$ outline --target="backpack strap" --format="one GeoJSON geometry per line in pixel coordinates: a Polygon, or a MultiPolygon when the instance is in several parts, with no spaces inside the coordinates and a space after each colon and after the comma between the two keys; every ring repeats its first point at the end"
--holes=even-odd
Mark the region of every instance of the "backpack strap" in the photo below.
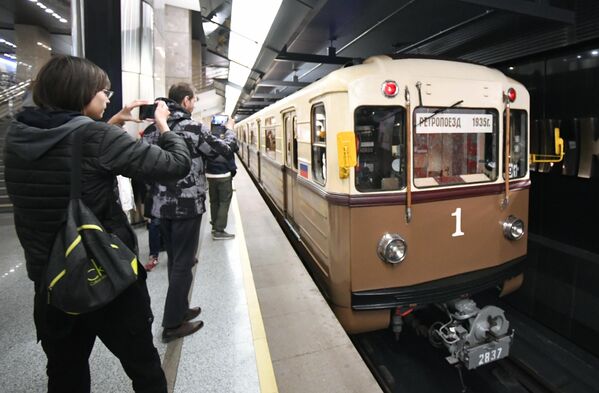
{"type": "Polygon", "coordinates": [[[81,116],[88,121],[78,121],[77,123],[78,127],[72,132],[72,146],[71,169],[71,180],[70,199],[81,199],[81,169],[82,147],[83,134],[82,130],[85,129],[88,124],[94,121],[84,116],[81,116]]]}

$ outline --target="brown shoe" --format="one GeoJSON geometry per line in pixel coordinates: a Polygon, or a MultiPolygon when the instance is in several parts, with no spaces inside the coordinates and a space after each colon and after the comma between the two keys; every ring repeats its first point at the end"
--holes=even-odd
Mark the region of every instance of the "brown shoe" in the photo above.
{"type": "Polygon", "coordinates": [[[184,321],[189,321],[197,317],[201,312],[202,311],[200,307],[196,307],[192,308],[189,308],[186,312],[184,317],[184,321]]]}
{"type": "Polygon", "coordinates": [[[162,335],[162,339],[163,343],[167,343],[173,340],[181,338],[192,334],[202,328],[204,323],[200,320],[201,321],[190,322],[186,321],[182,323],[179,327],[173,328],[164,328],[162,335]]]}

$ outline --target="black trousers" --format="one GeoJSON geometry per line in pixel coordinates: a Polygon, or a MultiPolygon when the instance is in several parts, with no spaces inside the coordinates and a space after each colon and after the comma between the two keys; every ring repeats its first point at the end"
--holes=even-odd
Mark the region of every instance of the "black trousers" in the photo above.
{"type": "Polygon", "coordinates": [[[97,311],[75,316],[68,315],[47,304],[43,291],[36,291],[34,314],[38,336],[47,357],[48,393],[90,393],[90,370],[88,360],[97,336],[120,361],[127,375],[131,378],[134,391],[138,393],[167,393],[166,378],[162,369],[159,355],[153,343],[151,328],[153,318],[144,274],[139,280],[108,305],[97,311]]]}
{"type": "Polygon", "coordinates": [[[161,218],[160,225],[161,231],[168,257],[168,277],[169,283],[165,305],[162,326],[165,328],[172,328],[177,327],[182,324],[186,312],[189,308],[189,304],[188,297],[193,278],[192,272],[199,246],[199,237],[202,215],[193,218],[172,220],[161,218]]]}

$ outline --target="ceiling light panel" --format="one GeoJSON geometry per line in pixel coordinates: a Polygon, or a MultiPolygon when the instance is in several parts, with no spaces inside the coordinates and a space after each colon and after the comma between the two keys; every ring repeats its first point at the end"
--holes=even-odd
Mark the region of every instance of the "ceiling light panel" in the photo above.
{"type": "Polygon", "coordinates": [[[33,3],[33,4],[38,6],[39,8],[43,10],[49,15],[53,17],[62,23],[66,23],[69,21],[68,20],[52,9],[44,4],[40,1],[36,0],[26,0],[29,2],[33,3]]]}

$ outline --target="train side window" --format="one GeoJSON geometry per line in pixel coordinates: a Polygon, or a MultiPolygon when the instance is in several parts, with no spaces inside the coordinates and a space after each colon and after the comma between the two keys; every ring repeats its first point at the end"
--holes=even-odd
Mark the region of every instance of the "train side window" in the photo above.
{"type": "Polygon", "coordinates": [[[293,135],[292,124],[293,112],[289,112],[284,114],[284,124],[285,146],[285,162],[287,167],[292,167],[293,151],[293,135]]]}
{"type": "Polygon", "coordinates": [[[405,187],[406,180],[405,173],[405,154],[406,150],[405,138],[406,134],[405,125],[405,109],[398,106],[361,106],[354,111],[354,120],[357,145],[357,165],[355,169],[355,186],[358,191],[367,192],[399,190],[405,187]]]}
{"type": "Polygon", "coordinates": [[[266,155],[274,159],[276,158],[276,130],[274,122],[274,115],[265,120],[264,124],[265,136],[264,150],[266,155]]]}
{"type": "Polygon", "coordinates": [[[254,122],[253,121],[250,125],[250,144],[255,147],[257,148],[258,147],[256,135],[257,134],[256,123],[254,122]]]}
{"type": "Polygon", "coordinates": [[[498,175],[498,112],[493,109],[420,107],[415,110],[414,126],[413,159],[414,186],[422,188],[496,181],[498,175]]]}
{"type": "MultiPolygon", "coordinates": [[[[528,169],[528,159],[527,136],[528,132],[527,119],[527,112],[523,110],[510,109],[510,169],[509,167],[510,178],[520,178],[525,176],[528,169]]],[[[506,113],[504,112],[503,117],[504,125],[506,121],[506,113]]],[[[504,127],[504,141],[505,139],[505,125],[504,127]]]]}
{"type": "Polygon", "coordinates": [[[297,138],[298,140],[297,123],[297,116],[294,115],[292,120],[293,126],[293,140],[292,144],[293,158],[293,168],[297,170],[298,168],[298,145],[297,138]]]}
{"type": "Polygon", "coordinates": [[[324,104],[320,103],[313,106],[311,113],[312,143],[312,174],[314,181],[322,185],[326,184],[326,114],[324,104]]]}

